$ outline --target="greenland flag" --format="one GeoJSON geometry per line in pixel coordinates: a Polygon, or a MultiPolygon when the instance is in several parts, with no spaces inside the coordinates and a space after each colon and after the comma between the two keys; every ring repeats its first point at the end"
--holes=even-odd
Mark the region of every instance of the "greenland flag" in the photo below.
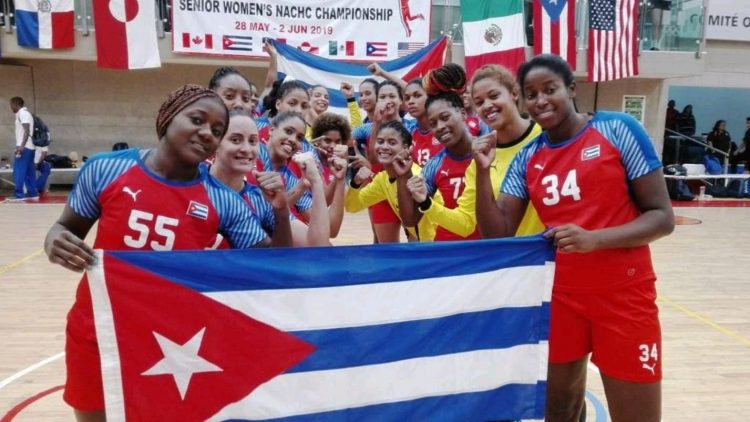
{"type": "Polygon", "coordinates": [[[155,10],[153,1],[145,0],[94,0],[94,14],[96,25],[97,66],[116,69],[132,69],[155,68],[161,66],[157,42],[155,10]]]}
{"type": "Polygon", "coordinates": [[[16,0],[16,22],[18,34],[17,39],[19,45],[23,47],[50,49],[61,49],[74,47],[74,0],[16,0]]]}

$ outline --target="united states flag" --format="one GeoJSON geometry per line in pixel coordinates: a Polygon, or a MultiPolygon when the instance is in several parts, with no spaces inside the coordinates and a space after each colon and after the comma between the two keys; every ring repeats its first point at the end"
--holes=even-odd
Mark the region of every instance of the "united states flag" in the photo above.
{"type": "Polygon", "coordinates": [[[534,54],[555,54],[566,60],[572,69],[576,69],[575,17],[575,0],[535,0],[533,4],[534,54]]]}
{"type": "Polygon", "coordinates": [[[589,42],[588,49],[588,80],[594,82],[613,80],[634,76],[638,74],[637,42],[637,0],[592,0],[590,4],[589,42]]]}
{"type": "Polygon", "coordinates": [[[416,42],[399,42],[397,45],[397,49],[398,57],[402,57],[415,52],[424,47],[426,43],[416,42]]]}

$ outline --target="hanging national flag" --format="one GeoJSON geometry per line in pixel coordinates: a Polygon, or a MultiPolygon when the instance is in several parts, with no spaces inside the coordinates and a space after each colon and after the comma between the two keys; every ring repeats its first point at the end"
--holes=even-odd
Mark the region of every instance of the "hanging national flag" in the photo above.
{"type": "Polygon", "coordinates": [[[554,247],[540,237],[461,243],[433,243],[326,248],[166,252],[98,252],[97,264],[88,272],[98,344],[102,363],[106,414],[113,420],[146,420],[159,413],[175,420],[477,420],[539,419],[544,415],[547,364],[549,308],[554,270],[554,247]]]}
{"type": "Polygon", "coordinates": [[[575,11],[575,0],[534,0],[533,4],[534,54],[555,54],[566,60],[572,69],[576,69],[575,11]]]}
{"type": "MultiPolygon", "coordinates": [[[[288,76],[309,84],[318,84],[327,88],[330,100],[329,111],[348,117],[347,100],[340,90],[341,83],[346,82],[356,87],[365,78],[373,76],[364,64],[344,63],[309,54],[275,40],[274,45],[278,53],[278,78],[282,80],[288,76]]],[[[443,58],[446,46],[446,38],[442,37],[412,54],[398,59],[379,63],[382,68],[405,80],[410,80],[424,75],[427,70],[437,68],[443,64],[443,58]]]]}
{"type": "Polygon", "coordinates": [[[224,50],[249,51],[253,51],[253,45],[252,40],[254,39],[250,36],[228,35],[224,35],[222,38],[222,45],[224,50]]]}
{"type": "Polygon", "coordinates": [[[463,22],[466,72],[470,79],[476,69],[486,64],[501,64],[515,73],[518,67],[525,59],[525,24],[523,14],[523,0],[461,0],[461,11],[463,22]]]}
{"type": "Polygon", "coordinates": [[[125,0],[94,0],[93,2],[97,53],[97,63],[99,67],[119,69],[132,69],[153,68],[161,66],[156,29],[155,7],[148,7],[147,3],[125,0]]]}
{"type": "Polygon", "coordinates": [[[387,57],[388,51],[388,46],[387,42],[366,42],[366,55],[370,57],[387,57]]]}
{"type": "Polygon", "coordinates": [[[402,57],[415,52],[420,49],[424,47],[425,44],[420,42],[399,42],[397,45],[397,51],[398,57],[402,57]]]}
{"type": "Polygon", "coordinates": [[[202,48],[206,50],[210,50],[213,49],[213,39],[212,34],[198,34],[182,33],[182,43],[183,47],[188,48],[202,48]]]}
{"type": "Polygon", "coordinates": [[[593,82],[613,80],[638,75],[637,35],[638,29],[637,0],[591,0],[589,15],[589,34],[587,64],[588,69],[588,80],[593,82]]]}
{"type": "Polygon", "coordinates": [[[24,47],[48,49],[74,48],[74,0],[48,0],[44,1],[26,0],[15,0],[15,18],[17,30],[17,37],[18,45],[24,47]]]}

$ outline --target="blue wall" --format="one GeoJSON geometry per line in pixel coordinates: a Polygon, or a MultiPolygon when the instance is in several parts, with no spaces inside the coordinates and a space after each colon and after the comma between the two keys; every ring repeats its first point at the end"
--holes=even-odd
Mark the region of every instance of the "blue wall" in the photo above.
{"type": "Polygon", "coordinates": [[[684,86],[670,86],[668,98],[675,100],[677,110],[681,112],[684,107],[689,104],[693,104],[693,112],[696,122],[696,135],[710,132],[716,120],[726,120],[729,133],[733,142],[740,144],[746,130],[746,118],[750,116],[750,89],[704,87],[684,86]]]}

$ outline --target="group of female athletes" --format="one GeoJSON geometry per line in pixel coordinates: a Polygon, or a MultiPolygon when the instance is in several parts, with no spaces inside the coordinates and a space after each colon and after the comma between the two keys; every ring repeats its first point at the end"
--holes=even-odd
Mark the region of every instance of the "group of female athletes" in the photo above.
{"type": "MultiPolygon", "coordinates": [[[[551,307],[550,348],[547,388],[547,421],[577,421],[583,409],[588,354],[600,369],[611,415],[614,421],[659,421],[661,409],[661,338],[649,243],[673,231],[673,216],[657,155],[643,127],[624,113],[579,114],[575,108],[576,84],[569,66],[557,56],[540,55],[522,64],[517,79],[501,66],[489,65],[477,70],[469,82],[461,66],[449,63],[416,80],[404,82],[372,64],[373,77],[360,82],[358,107],[351,85],[341,85],[348,98],[352,121],[327,111],[328,95],[324,87],[309,87],[297,81],[276,82],[259,105],[258,89],[234,68],[219,68],[206,88],[190,84],[170,94],[156,118],[157,146],[146,150],[133,149],[94,156],[83,168],[63,213],[48,233],[44,246],[50,261],[79,272],[94,262],[93,248],[159,250],[229,247],[327,245],[339,232],[344,213],[369,209],[375,242],[398,242],[403,229],[412,241],[440,241],[542,234],[557,246],[556,271],[551,307]],[[92,248],[82,241],[96,220],[100,225],[92,248]],[[521,100],[526,105],[528,116],[518,111],[521,100]]],[[[68,319],[66,346],[67,381],[63,398],[73,407],[79,420],[104,420],[104,407],[97,346],[87,282],[84,276],[68,319]]]]}

